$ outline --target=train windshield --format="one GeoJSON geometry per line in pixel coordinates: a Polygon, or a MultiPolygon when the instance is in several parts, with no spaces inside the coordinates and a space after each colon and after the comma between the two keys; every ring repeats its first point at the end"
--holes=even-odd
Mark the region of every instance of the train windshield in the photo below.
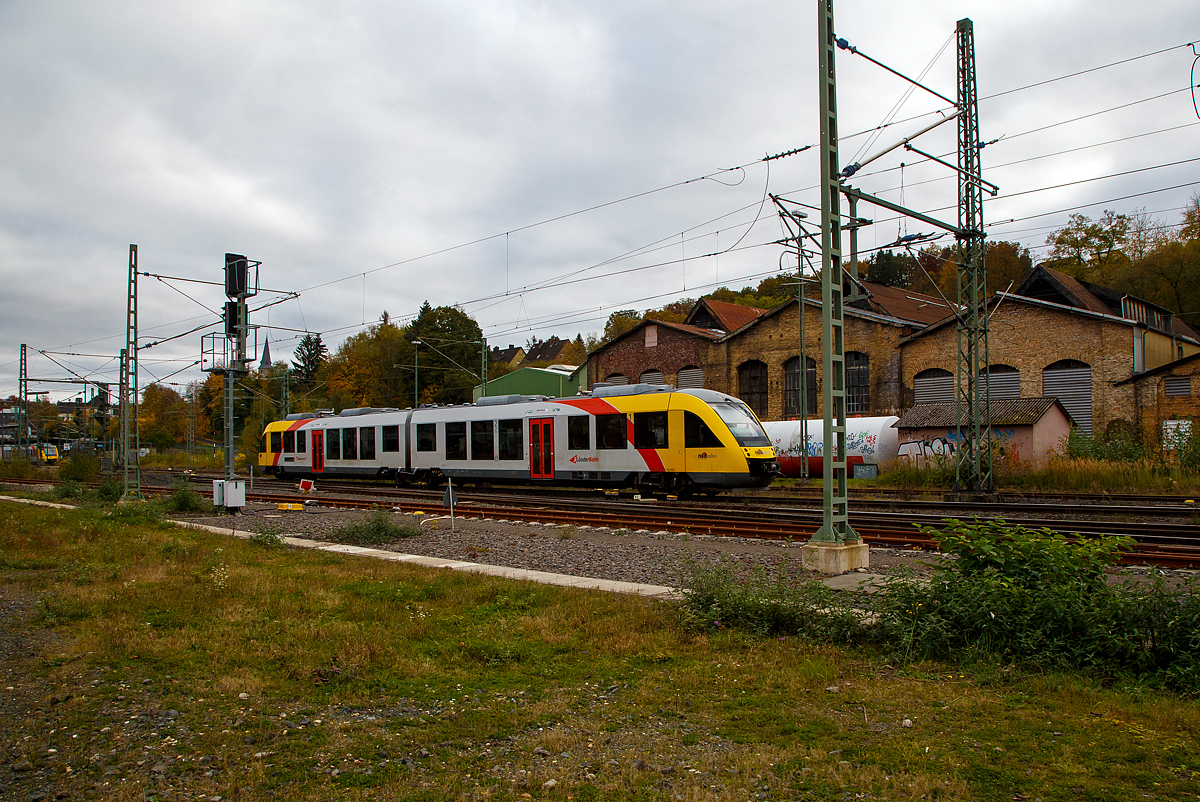
{"type": "Polygon", "coordinates": [[[46,458],[52,458],[58,456],[58,452],[56,447],[52,445],[48,445],[43,448],[43,452],[46,458]]]}
{"type": "Polygon", "coordinates": [[[729,427],[738,443],[744,447],[771,446],[771,441],[761,425],[745,405],[738,403],[712,403],[712,407],[729,427]]]}

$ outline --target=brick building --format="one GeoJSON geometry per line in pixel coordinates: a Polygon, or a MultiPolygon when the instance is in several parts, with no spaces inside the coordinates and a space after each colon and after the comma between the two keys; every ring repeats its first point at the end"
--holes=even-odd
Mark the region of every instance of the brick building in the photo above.
{"type": "MultiPolygon", "coordinates": [[[[1174,318],[1169,311],[1127,295],[1121,295],[1038,266],[1015,294],[999,293],[988,302],[989,326],[989,388],[992,399],[1057,397],[1080,428],[1087,433],[1101,433],[1119,422],[1133,422],[1137,416],[1131,377],[1171,360],[1173,354],[1200,353],[1200,341],[1189,327],[1174,318]]],[[[905,405],[953,401],[959,336],[951,317],[904,338],[900,344],[905,405]]]]}
{"type": "Polygon", "coordinates": [[[1200,412],[1197,396],[1200,391],[1200,352],[1154,368],[1120,382],[1120,386],[1131,385],[1134,398],[1135,417],[1134,422],[1141,430],[1146,443],[1152,445],[1165,444],[1170,446],[1173,439],[1190,432],[1193,422],[1200,412]]]}
{"type": "MultiPolygon", "coordinates": [[[[800,396],[800,351],[798,301],[791,300],[769,311],[704,298],[695,305],[683,324],[646,320],[627,333],[607,343],[589,355],[589,378],[592,382],[672,384],[678,387],[705,387],[740,397],[765,421],[795,418],[803,414],[800,396]]],[[[905,336],[945,315],[948,307],[939,299],[870,282],[861,282],[868,295],[857,306],[844,308],[849,407],[851,415],[888,415],[900,412],[902,399],[898,343],[905,336]]],[[[821,307],[817,300],[805,299],[805,347],[807,414],[821,414],[821,307]]]]}

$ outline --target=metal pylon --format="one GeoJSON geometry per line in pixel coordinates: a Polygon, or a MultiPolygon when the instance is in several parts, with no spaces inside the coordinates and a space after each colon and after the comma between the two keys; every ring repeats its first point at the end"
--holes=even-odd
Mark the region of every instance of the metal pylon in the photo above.
{"type": "Polygon", "coordinates": [[[857,542],[860,538],[848,523],[842,277],[841,250],[841,191],[838,153],[835,66],[835,36],[832,0],[822,0],[818,5],[818,32],[821,150],[822,352],[824,381],[822,391],[824,424],[823,451],[823,523],[811,541],[831,543],[857,542]]]}
{"type": "Polygon", "coordinates": [[[994,490],[991,448],[991,422],[988,380],[988,337],[987,298],[980,154],[975,54],[972,21],[964,18],[957,23],[958,79],[958,154],[959,226],[958,301],[961,311],[957,328],[958,344],[956,408],[957,412],[956,491],[988,494],[994,490]]]}
{"type": "Polygon", "coordinates": [[[28,382],[27,345],[23,343],[20,346],[19,386],[18,405],[16,419],[17,428],[16,435],[16,444],[23,459],[28,459],[28,448],[29,444],[28,429],[28,382]]]}
{"type": "Polygon", "coordinates": [[[138,402],[137,311],[137,291],[138,253],[136,244],[130,244],[129,256],[126,331],[126,348],[122,351],[124,368],[122,372],[122,440],[124,475],[122,500],[143,499],[140,480],[140,434],[138,402]]]}

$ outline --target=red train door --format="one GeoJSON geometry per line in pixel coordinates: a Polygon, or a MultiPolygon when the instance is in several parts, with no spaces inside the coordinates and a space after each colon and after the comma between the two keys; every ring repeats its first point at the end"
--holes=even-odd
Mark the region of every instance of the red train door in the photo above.
{"type": "Polygon", "coordinates": [[[538,479],[554,479],[553,428],[553,418],[544,418],[542,419],[530,419],[530,458],[531,478],[538,479]]]}
{"type": "Polygon", "coordinates": [[[320,430],[314,430],[311,437],[312,455],[312,472],[319,473],[323,472],[324,454],[324,432],[320,430]]]}

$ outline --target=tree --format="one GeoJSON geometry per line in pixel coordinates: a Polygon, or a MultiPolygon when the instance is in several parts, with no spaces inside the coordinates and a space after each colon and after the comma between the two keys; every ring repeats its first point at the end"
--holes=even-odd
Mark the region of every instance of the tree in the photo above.
{"type": "Polygon", "coordinates": [[[1052,267],[1080,279],[1107,286],[1112,284],[1117,272],[1128,264],[1128,256],[1120,250],[1127,245],[1130,228],[1129,216],[1106,210],[1098,221],[1093,221],[1085,215],[1071,214],[1067,225],[1050,235],[1045,242],[1051,246],[1050,258],[1052,267]]]}
{"type": "Polygon", "coordinates": [[[602,339],[607,342],[617,338],[636,327],[642,320],[642,316],[635,310],[621,310],[612,313],[606,323],[602,339]]]}
{"type": "Polygon", "coordinates": [[[301,384],[306,384],[313,381],[323,363],[328,357],[328,349],[321,339],[321,335],[309,333],[302,337],[294,353],[295,360],[292,364],[294,378],[301,384]]]}
{"type": "Polygon", "coordinates": [[[422,403],[436,403],[449,404],[470,402],[474,385],[480,383],[482,332],[475,320],[455,307],[432,307],[426,300],[417,316],[407,328],[406,335],[409,341],[418,340],[425,344],[420,349],[419,375],[422,403]]]}
{"type": "Polygon", "coordinates": [[[565,347],[560,354],[559,360],[561,364],[574,365],[578,366],[582,365],[586,362],[588,351],[581,335],[577,334],[576,338],[565,347]]]}
{"type": "Polygon", "coordinates": [[[161,450],[165,450],[182,441],[186,434],[188,414],[187,404],[176,390],[152,382],[143,392],[138,414],[141,439],[161,450]]]}
{"type": "Polygon", "coordinates": [[[990,295],[996,292],[1013,291],[1023,283],[1032,270],[1032,258],[1028,248],[1022,247],[1019,243],[1003,241],[988,241],[985,246],[985,264],[987,275],[987,294],[990,295]]]}
{"type": "Polygon", "coordinates": [[[866,280],[900,288],[910,288],[915,274],[920,271],[915,257],[905,253],[896,254],[890,249],[875,252],[868,264],[866,280]]]}

